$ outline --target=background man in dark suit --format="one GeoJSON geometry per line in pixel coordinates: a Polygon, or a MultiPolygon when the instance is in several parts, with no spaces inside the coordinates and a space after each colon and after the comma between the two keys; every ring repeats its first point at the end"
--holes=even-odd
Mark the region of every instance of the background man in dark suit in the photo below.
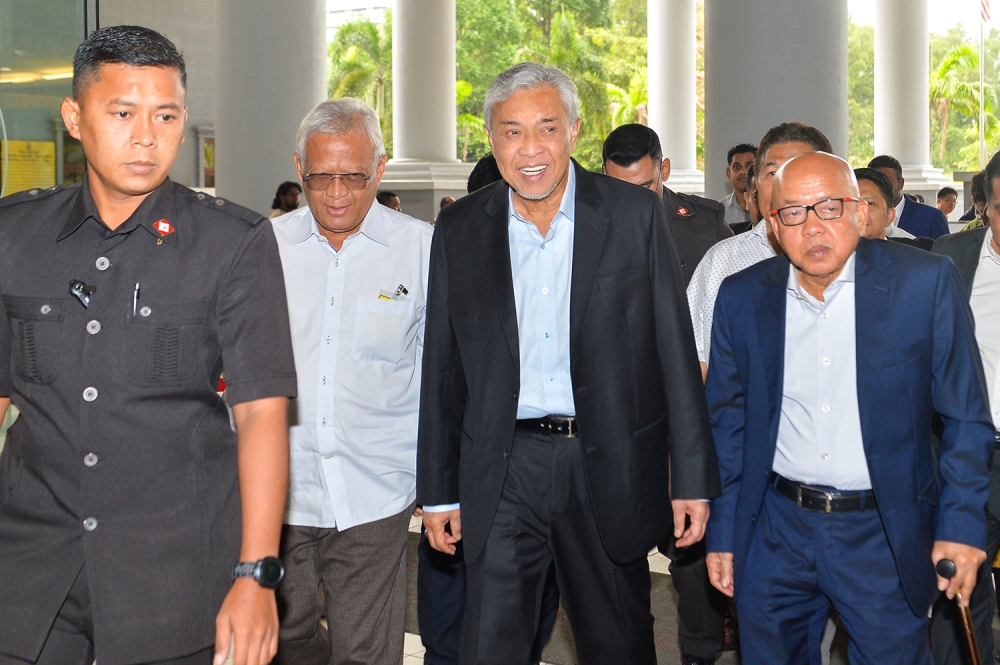
{"type": "Polygon", "coordinates": [[[861,199],[868,205],[868,217],[866,225],[861,228],[861,235],[875,240],[888,240],[921,248],[930,251],[935,242],[929,238],[915,238],[910,234],[897,228],[894,223],[896,210],[892,207],[893,189],[889,179],[883,172],[869,168],[859,168],[854,170],[858,185],[861,199]]]}
{"type": "Polygon", "coordinates": [[[971,315],[953,265],[927,252],[859,238],[868,213],[848,164],[831,154],[811,153],[789,161],[775,176],[770,222],[786,254],[758,264],[724,281],[717,300],[707,391],[724,488],[723,497],[713,502],[707,548],[713,584],[736,599],[741,621],[741,651],[743,664],[820,662],[819,639],[832,602],[850,635],[850,662],[858,664],[930,665],[927,611],[936,597],[934,565],[941,557],[953,560],[959,570],[951,582],[938,578],[939,589],[971,591],[985,554],[986,519],[982,511],[989,491],[988,464],[993,437],[971,315]],[[934,410],[945,420],[939,456],[931,449],[930,424],[934,410]],[[903,389],[905,400],[880,399],[903,389]]]}
{"type": "Polygon", "coordinates": [[[943,212],[935,207],[918,202],[902,192],[905,182],[902,173],[902,168],[898,160],[888,155],[880,155],[869,161],[868,168],[879,170],[889,178],[894,190],[893,206],[896,210],[896,226],[916,237],[927,237],[934,239],[949,233],[948,222],[943,212]]]}
{"type": "MultiPolygon", "coordinates": [[[[971,605],[982,662],[992,662],[994,645],[992,622],[996,606],[990,577],[994,560],[1000,547],[1000,393],[998,389],[1000,357],[1000,152],[990,160],[985,171],[984,185],[988,202],[986,210],[987,226],[951,235],[937,242],[933,251],[950,257],[958,268],[976,325],[975,333],[984,369],[992,419],[996,431],[991,468],[991,490],[986,512],[987,526],[986,559],[979,569],[976,587],[971,596],[971,605]]],[[[942,598],[935,604],[931,636],[936,665],[962,665],[966,660],[964,638],[959,617],[953,604],[942,598]]]]}
{"type": "Polygon", "coordinates": [[[580,123],[575,84],[556,68],[524,62],[497,76],[486,95],[485,118],[494,155],[505,180],[465,197],[442,211],[433,240],[418,444],[418,497],[431,546],[449,553],[462,538],[467,568],[467,597],[461,647],[462,663],[526,663],[535,634],[544,580],[553,561],[581,663],[655,663],[646,554],[673,529],[681,547],[698,542],[709,510],[705,501],[720,490],[680,269],[662,204],[656,195],[615,179],[589,173],[570,160],[580,123]]]}

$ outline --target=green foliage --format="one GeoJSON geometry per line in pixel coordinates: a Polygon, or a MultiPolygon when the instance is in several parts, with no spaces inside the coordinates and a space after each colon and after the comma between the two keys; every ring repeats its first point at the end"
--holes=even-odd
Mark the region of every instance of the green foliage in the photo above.
{"type": "Polygon", "coordinates": [[[849,81],[848,104],[849,161],[854,168],[865,166],[874,156],[874,28],[870,25],[857,25],[851,22],[848,27],[848,70],[849,81]]]}

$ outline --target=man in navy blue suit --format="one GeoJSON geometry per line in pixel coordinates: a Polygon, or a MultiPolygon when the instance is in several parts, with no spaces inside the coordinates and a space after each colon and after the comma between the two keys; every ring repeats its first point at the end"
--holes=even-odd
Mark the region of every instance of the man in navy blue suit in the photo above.
{"type": "Polygon", "coordinates": [[[879,155],[869,162],[868,167],[880,171],[888,177],[893,186],[894,196],[893,204],[896,210],[896,226],[916,237],[927,237],[934,240],[949,233],[948,222],[943,212],[935,207],[921,203],[902,193],[905,181],[902,174],[902,167],[897,159],[888,155],[879,155]]]}
{"type": "Polygon", "coordinates": [[[769,221],[785,253],[726,279],[717,299],[706,387],[724,494],[713,502],[707,537],[709,574],[714,586],[737,599],[743,664],[821,662],[820,640],[831,604],[837,609],[850,636],[849,655],[852,664],[929,665],[928,610],[942,589],[951,597],[960,589],[968,599],[985,552],[988,469],[994,436],[970,310],[959,275],[950,260],[905,246],[859,238],[868,214],[849,164],[827,153],[810,153],[791,160],[776,174],[769,221]],[[945,422],[938,456],[930,445],[931,417],[936,411],[945,422]],[[935,576],[934,565],[942,557],[955,561],[958,571],[950,582],[935,576]]]}

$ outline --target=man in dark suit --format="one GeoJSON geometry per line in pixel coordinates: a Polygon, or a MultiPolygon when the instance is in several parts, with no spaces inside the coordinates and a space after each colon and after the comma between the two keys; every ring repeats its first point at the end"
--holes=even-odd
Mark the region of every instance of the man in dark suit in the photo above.
{"type": "MultiPolygon", "coordinates": [[[[686,286],[696,267],[708,249],[717,242],[733,236],[733,232],[725,220],[725,209],[720,202],[691,195],[674,193],[663,185],[670,173],[670,160],[663,157],[660,141],[654,130],[639,124],[625,124],[613,130],[606,139],[602,149],[604,173],[654,191],[664,199],[686,286]]],[[[711,664],[726,645],[726,616],[730,607],[725,597],[709,583],[705,562],[704,540],[679,551],[671,535],[658,549],[670,559],[670,576],[678,595],[678,630],[682,664],[687,665],[711,664]]]]}
{"type": "MultiPolygon", "coordinates": [[[[988,204],[986,208],[987,226],[951,235],[935,244],[934,252],[950,257],[955,264],[961,277],[976,325],[976,338],[984,368],[993,424],[996,430],[992,461],[990,498],[986,508],[987,530],[986,559],[979,569],[976,586],[971,596],[971,606],[982,662],[992,662],[994,641],[992,623],[996,606],[991,581],[992,565],[1000,547],[1000,396],[998,392],[998,364],[1000,360],[1000,279],[1000,152],[988,162],[983,185],[988,204]]],[[[954,605],[941,598],[935,606],[931,626],[931,639],[936,665],[961,665],[966,657],[961,621],[954,605]]]]}
{"type": "Polygon", "coordinates": [[[975,588],[977,567],[985,560],[986,520],[983,510],[989,490],[988,463],[994,437],[970,311],[954,266],[930,253],[859,237],[868,215],[848,163],[827,153],[811,153],[789,161],[776,175],[769,221],[786,254],[760,263],[726,280],[717,298],[707,390],[724,491],[714,503],[708,532],[708,565],[713,584],[735,598],[740,611],[742,663],[820,663],[820,637],[832,603],[851,637],[849,648],[851,663],[930,665],[927,612],[936,597],[934,563],[943,558],[954,560],[958,572],[950,582],[937,577],[937,587],[951,595],[975,588]],[[945,422],[938,456],[931,447],[930,422],[935,410],[945,422]],[[902,390],[904,399],[883,399],[902,390]]]}
{"type": "Polygon", "coordinates": [[[497,76],[486,93],[485,118],[491,145],[504,179],[447,207],[438,221],[432,250],[418,447],[418,497],[431,546],[449,553],[462,538],[467,569],[467,598],[462,632],[461,663],[526,663],[535,633],[543,584],[552,561],[581,663],[655,663],[647,553],[672,530],[682,548],[700,540],[708,513],[706,499],[718,494],[720,486],[679,265],[662,203],[654,194],[615,179],[589,173],[570,159],[580,125],[576,86],[559,69],[525,62],[497,76]]]}
{"type": "Polygon", "coordinates": [[[868,206],[868,217],[866,225],[861,230],[861,236],[876,240],[888,240],[917,247],[930,252],[935,242],[929,238],[917,238],[895,226],[895,210],[892,206],[893,188],[889,179],[883,172],[870,168],[859,168],[854,170],[861,198],[868,206]]]}
{"type": "Polygon", "coordinates": [[[949,233],[948,222],[943,212],[936,208],[916,201],[902,192],[905,182],[902,173],[902,168],[898,160],[888,155],[880,155],[869,161],[868,168],[879,170],[889,178],[893,186],[894,194],[893,206],[896,210],[896,226],[916,237],[928,237],[934,240],[949,233]]]}
{"type": "Polygon", "coordinates": [[[626,124],[615,129],[608,135],[602,149],[604,174],[650,189],[662,197],[666,208],[686,287],[699,263],[709,248],[719,241],[732,237],[734,233],[725,220],[725,209],[720,202],[693,195],[674,192],[665,186],[670,173],[670,159],[663,156],[660,141],[655,131],[641,124],[626,124]]]}

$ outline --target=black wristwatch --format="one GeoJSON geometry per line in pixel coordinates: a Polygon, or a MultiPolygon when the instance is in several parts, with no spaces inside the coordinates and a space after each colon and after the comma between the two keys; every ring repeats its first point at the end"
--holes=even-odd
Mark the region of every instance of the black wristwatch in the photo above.
{"type": "Polygon", "coordinates": [[[285,569],[281,560],[276,557],[267,557],[255,562],[241,562],[234,567],[232,574],[232,579],[245,578],[253,578],[261,587],[269,589],[276,589],[284,577],[285,569]]]}

